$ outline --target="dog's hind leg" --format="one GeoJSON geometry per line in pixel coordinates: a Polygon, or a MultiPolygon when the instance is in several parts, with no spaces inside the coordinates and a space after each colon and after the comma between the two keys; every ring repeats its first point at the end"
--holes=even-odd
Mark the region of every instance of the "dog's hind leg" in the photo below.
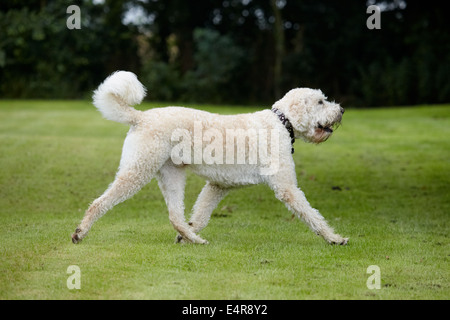
{"type": "Polygon", "coordinates": [[[171,161],[168,162],[162,166],[157,175],[158,183],[167,205],[169,213],[169,219],[175,229],[185,241],[195,243],[206,244],[209,243],[193,232],[185,220],[184,211],[185,211],[184,202],[185,176],[185,169],[181,168],[175,167],[171,161]]]}
{"type": "Polygon", "coordinates": [[[87,234],[94,222],[104,215],[105,213],[116,205],[130,198],[144,186],[150,179],[144,175],[139,174],[135,171],[123,170],[119,170],[114,181],[105,192],[90,205],[80,225],[76,228],[75,232],[72,236],[72,243],[79,243],[87,234]]]}
{"type": "Polygon", "coordinates": [[[82,221],[72,236],[72,243],[79,243],[86,235],[95,221],[116,205],[130,198],[152,179],[163,164],[167,161],[169,154],[163,150],[155,150],[151,153],[147,154],[141,152],[155,143],[147,140],[145,144],[139,135],[133,133],[133,129],[131,129],[124,143],[120,165],[114,181],[104,193],[90,205],[82,221]]]}
{"type": "Polygon", "coordinates": [[[207,226],[212,213],[219,203],[225,196],[228,192],[228,189],[223,188],[212,183],[208,181],[202,190],[193,208],[193,213],[190,220],[189,224],[193,232],[197,233],[207,226]]]}

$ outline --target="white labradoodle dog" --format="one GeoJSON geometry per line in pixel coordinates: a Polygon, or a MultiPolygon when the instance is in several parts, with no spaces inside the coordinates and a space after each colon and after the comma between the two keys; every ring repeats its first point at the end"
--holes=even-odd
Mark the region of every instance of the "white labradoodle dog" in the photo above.
{"type": "Polygon", "coordinates": [[[230,189],[241,186],[264,183],[272,189],[278,199],[284,202],[288,209],[297,215],[317,234],[323,237],[328,243],[345,245],[349,240],[335,233],[318,210],[312,208],[297,184],[292,144],[297,137],[309,142],[319,143],[328,139],[341,120],[344,110],[338,104],[327,101],[322,91],[305,88],[293,89],[273,105],[272,110],[265,110],[249,114],[229,115],[220,115],[182,107],[170,107],[139,111],[130,106],[140,104],[147,91],[132,72],[118,71],[106,79],[94,93],[94,104],[106,119],[123,123],[131,126],[124,143],[120,165],[114,181],[104,193],[90,205],[83,219],[72,236],[72,241],[77,244],[86,236],[93,223],[113,207],[131,197],[156,176],[168,208],[170,221],[178,233],[177,242],[209,243],[197,234],[208,224],[212,212],[230,189]],[[207,182],[195,203],[190,221],[186,223],[184,211],[185,168],[205,178],[207,182]],[[235,137],[238,145],[234,145],[235,137]]]}

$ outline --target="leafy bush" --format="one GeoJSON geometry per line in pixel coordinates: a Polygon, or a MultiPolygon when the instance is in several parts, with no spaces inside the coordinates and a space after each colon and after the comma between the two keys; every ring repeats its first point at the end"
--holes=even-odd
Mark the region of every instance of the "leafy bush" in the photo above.
{"type": "Polygon", "coordinates": [[[185,99],[198,102],[220,102],[230,100],[229,94],[232,90],[230,87],[237,85],[234,79],[234,73],[240,65],[243,59],[244,53],[243,49],[236,44],[230,36],[226,35],[222,35],[217,31],[206,29],[194,29],[194,41],[196,50],[194,54],[195,69],[187,72],[184,77],[185,99]]]}
{"type": "Polygon", "coordinates": [[[144,65],[142,75],[142,82],[147,85],[149,99],[160,101],[173,101],[178,100],[181,88],[181,77],[180,73],[173,65],[159,61],[150,61],[144,65]]]}

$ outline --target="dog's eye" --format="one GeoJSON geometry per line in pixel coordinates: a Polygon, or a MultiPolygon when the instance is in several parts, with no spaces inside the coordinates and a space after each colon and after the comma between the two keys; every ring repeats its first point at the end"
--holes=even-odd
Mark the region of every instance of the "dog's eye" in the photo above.
{"type": "Polygon", "coordinates": [[[318,102],[321,106],[323,104],[323,100],[319,100],[320,101],[318,102]]]}

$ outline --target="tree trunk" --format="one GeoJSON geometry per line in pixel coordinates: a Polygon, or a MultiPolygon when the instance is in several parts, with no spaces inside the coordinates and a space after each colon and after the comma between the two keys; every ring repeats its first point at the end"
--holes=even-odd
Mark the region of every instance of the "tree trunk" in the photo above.
{"type": "Polygon", "coordinates": [[[274,21],[274,27],[273,32],[275,47],[274,72],[274,90],[275,98],[277,99],[281,97],[281,85],[282,69],[282,65],[284,54],[284,50],[285,42],[283,21],[281,15],[281,11],[277,4],[277,0],[271,0],[271,5],[275,20],[274,21]]]}

